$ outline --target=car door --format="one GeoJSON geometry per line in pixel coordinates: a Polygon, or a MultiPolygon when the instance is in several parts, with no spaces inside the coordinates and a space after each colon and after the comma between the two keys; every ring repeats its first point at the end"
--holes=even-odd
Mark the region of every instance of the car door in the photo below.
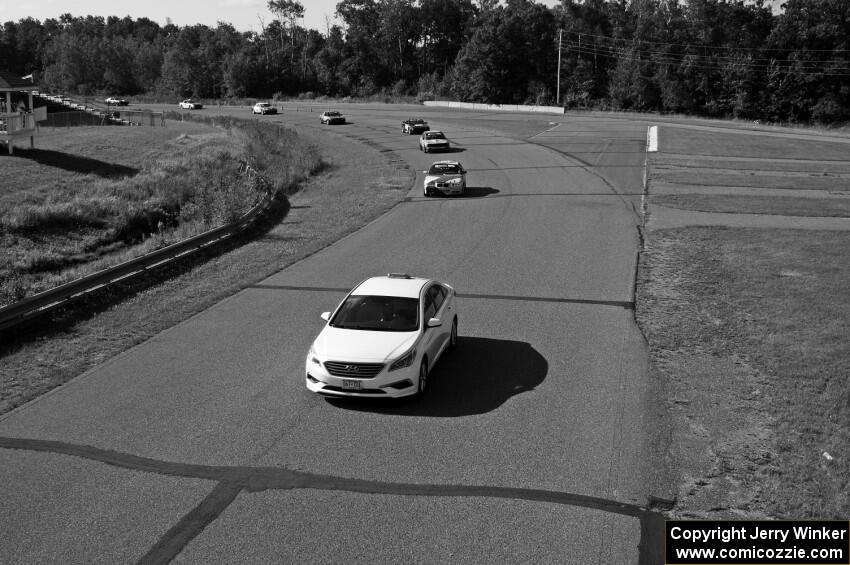
{"type": "Polygon", "coordinates": [[[434,286],[432,283],[423,293],[423,322],[424,326],[423,341],[423,349],[429,360],[429,366],[433,366],[436,361],[441,343],[441,333],[442,327],[426,327],[429,319],[437,317],[437,305],[434,299],[435,295],[434,286]]]}
{"type": "Polygon", "coordinates": [[[454,318],[454,306],[449,296],[449,291],[445,286],[438,284],[434,284],[435,292],[435,302],[437,309],[437,317],[442,320],[442,325],[438,328],[440,331],[440,347],[443,351],[449,346],[449,342],[451,338],[452,323],[454,318]]]}

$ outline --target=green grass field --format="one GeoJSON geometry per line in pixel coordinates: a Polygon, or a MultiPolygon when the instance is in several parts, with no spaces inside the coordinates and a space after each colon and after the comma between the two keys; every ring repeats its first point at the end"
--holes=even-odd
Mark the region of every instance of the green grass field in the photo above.
{"type": "Polygon", "coordinates": [[[12,156],[3,157],[4,173],[17,180],[0,190],[0,304],[9,303],[236,219],[258,201],[266,190],[285,190],[318,170],[322,164],[314,148],[302,143],[294,132],[281,136],[275,127],[243,124],[227,128],[211,127],[202,123],[168,121],[166,127],[86,127],[57,129],[38,139],[37,149],[19,150],[12,156]],[[270,181],[261,183],[256,175],[244,173],[246,163],[270,181]]]}
{"type": "Polygon", "coordinates": [[[639,266],[636,317],[650,345],[652,360],[667,390],[666,402],[675,426],[669,456],[680,483],[675,513],[682,516],[708,517],[845,518],[850,512],[850,366],[850,259],[850,231],[818,230],[817,220],[837,217],[850,218],[850,145],[841,140],[815,140],[804,132],[789,137],[676,127],[662,129],[662,152],[650,158],[649,207],[656,205],[706,212],[805,217],[811,229],[688,227],[648,231],[639,266]]]}

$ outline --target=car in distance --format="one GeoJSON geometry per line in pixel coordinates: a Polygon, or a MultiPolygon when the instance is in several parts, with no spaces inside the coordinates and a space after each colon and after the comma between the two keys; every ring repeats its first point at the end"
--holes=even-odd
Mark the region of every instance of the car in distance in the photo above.
{"type": "Polygon", "coordinates": [[[109,97],[105,99],[105,103],[111,105],[125,106],[129,104],[127,100],[116,97],[109,97]]]}
{"type": "Polygon", "coordinates": [[[321,124],[345,124],[346,120],[345,116],[338,111],[326,111],[321,114],[320,119],[321,124]]]}
{"type": "Polygon", "coordinates": [[[178,104],[181,109],[203,109],[203,104],[197,101],[190,99],[185,99],[178,104]]]}
{"type": "Polygon", "coordinates": [[[430,130],[428,123],[424,120],[420,118],[410,118],[402,122],[402,133],[412,134],[418,134],[430,130]]]}
{"type": "Polygon", "coordinates": [[[267,102],[257,102],[252,108],[252,114],[259,114],[263,115],[268,114],[277,114],[277,108],[273,106],[267,102]]]}
{"type": "Polygon", "coordinates": [[[310,391],[327,396],[339,396],[395,398],[422,394],[426,391],[430,372],[444,353],[456,346],[458,321],[455,300],[455,291],[450,285],[431,279],[392,273],[367,279],[353,288],[333,312],[325,312],[320,316],[327,322],[312,344],[306,358],[306,386],[310,391]]]}
{"type": "Polygon", "coordinates": [[[424,172],[425,178],[423,184],[424,196],[428,197],[440,194],[449,195],[464,195],[466,188],[466,171],[458,161],[445,160],[435,162],[424,172]]]}
{"type": "Polygon", "coordinates": [[[439,150],[446,151],[450,149],[450,142],[445,136],[443,132],[432,130],[421,133],[419,144],[420,150],[426,153],[439,150]]]}

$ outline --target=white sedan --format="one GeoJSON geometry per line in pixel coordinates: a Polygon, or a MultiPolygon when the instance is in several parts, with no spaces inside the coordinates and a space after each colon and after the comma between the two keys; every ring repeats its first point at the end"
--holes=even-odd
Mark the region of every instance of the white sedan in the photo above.
{"type": "Polygon", "coordinates": [[[262,115],[269,114],[277,114],[277,108],[273,106],[267,102],[257,102],[252,108],[252,114],[258,114],[262,115]]]}
{"type": "Polygon", "coordinates": [[[454,288],[432,279],[415,277],[405,274],[390,274],[367,279],[352,289],[334,312],[324,312],[321,317],[327,322],[309,349],[306,360],[306,386],[310,391],[329,396],[380,397],[400,397],[424,394],[427,388],[429,373],[446,351],[456,346],[458,322],[454,288]]]}
{"type": "Polygon", "coordinates": [[[450,143],[443,132],[433,130],[424,132],[421,134],[419,142],[420,150],[426,153],[439,150],[444,151],[448,151],[450,148],[450,143]]]}
{"type": "Polygon", "coordinates": [[[199,102],[195,101],[191,99],[185,99],[178,104],[181,109],[203,109],[203,104],[199,102]]]}
{"type": "Polygon", "coordinates": [[[463,167],[460,162],[449,160],[438,161],[433,163],[430,168],[424,171],[425,177],[423,183],[423,192],[425,197],[434,196],[440,194],[461,196],[465,194],[466,188],[466,171],[463,167]]]}
{"type": "Polygon", "coordinates": [[[320,123],[329,125],[334,124],[345,124],[346,120],[345,116],[338,111],[326,111],[321,114],[320,119],[320,123]]]}

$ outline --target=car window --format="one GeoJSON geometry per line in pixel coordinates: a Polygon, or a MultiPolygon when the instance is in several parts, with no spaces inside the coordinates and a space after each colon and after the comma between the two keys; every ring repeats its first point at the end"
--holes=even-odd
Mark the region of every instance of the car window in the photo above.
{"type": "Polygon", "coordinates": [[[458,174],[462,173],[462,168],[458,164],[452,163],[434,163],[430,168],[428,174],[434,175],[453,174],[458,174]]]}
{"type": "Polygon", "coordinates": [[[434,284],[429,288],[428,293],[434,303],[436,313],[437,311],[438,313],[440,309],[444,300],[444,295],[440,291],[440,285],[434,284]]]}
{"type": "Polygon", "coordinates": [[[441,301],[445,301],[446,297],[447,297],[449,292],[447,288],[445,286],[441,285],[437,285],[441,297],[441,301]]]}
{"type": "Polygon", "coordinates": [[[434,297],[430,289],[425,293],[424,304],[424,319],[426,323],[430,318],[436,317],[437,308],[434,301],[434,297]]]}
{"type": "Polygon", "coordinates": [[[330,326],[338,328],[377,331],[390,331],[409,332],[418,330],[418,314],[419,300],[415,298],[388,296],[351,295],[344,301],[330,322],[330,326]]]}

